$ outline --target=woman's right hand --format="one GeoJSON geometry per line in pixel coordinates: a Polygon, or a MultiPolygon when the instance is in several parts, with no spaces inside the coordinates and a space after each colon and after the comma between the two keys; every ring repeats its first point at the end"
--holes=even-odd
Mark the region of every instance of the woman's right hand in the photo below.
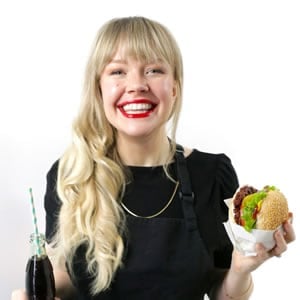
{"type": "Polygon", "coordinates": [[[11,296],[11,300],[28,300],[28,298],[26,294],[25,290],[17,290],[13,291],[11,296]]]}
{"type": "MultiPolygon", "coordinates": [[[[12,292],[11,300],[28,300],[28,298],[26,294],[25,290],[16,290],[12,292]]],[[[55,297],[55,300],[60,300],[60,298],[55,297]]]]}

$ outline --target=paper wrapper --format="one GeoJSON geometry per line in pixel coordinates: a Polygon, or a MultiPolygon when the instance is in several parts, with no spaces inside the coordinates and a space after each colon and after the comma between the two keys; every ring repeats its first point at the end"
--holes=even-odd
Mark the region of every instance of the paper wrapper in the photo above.
{"type": "MultiPolygon", "coordinates": [[[[255,245],[257,243],[262,243],[267,250],[271,249],[275,246],[274,233],[277,229],[282,230],[282,226],[280,226],[274,230],[264,230],[252,229],[251,232],[246,231],[243,227],[232,222],[228,218],[227,222],[223,223],[227,233],[232,243],[236,249],[242,253],[247,256],[256,256],[255,245]]],[[[231,199],[224,200],[228,207],[231,199]]]]}

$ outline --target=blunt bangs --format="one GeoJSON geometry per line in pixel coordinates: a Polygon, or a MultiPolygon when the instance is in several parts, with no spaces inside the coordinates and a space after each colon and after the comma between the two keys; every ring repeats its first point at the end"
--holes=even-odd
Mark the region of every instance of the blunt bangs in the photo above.
{"type": "Polygon", "coordinates": [[[98,38],[98,49],[98,53],[102,57],[98,57],[99,75],[101,74],[104,68],[113,58],[116,52],[121,48],[124,57],[128,56],[138,60],[151,63],[154,61],[163,61],[172,67],[174,72],[174,79],[177,80],[181,77],[181,71],[175,69],[181,66],[181,55],[176,42],[166,28],[157,23],[141,17],[127,17],[129,18],[115,19],[106,24],[98,38]]]}

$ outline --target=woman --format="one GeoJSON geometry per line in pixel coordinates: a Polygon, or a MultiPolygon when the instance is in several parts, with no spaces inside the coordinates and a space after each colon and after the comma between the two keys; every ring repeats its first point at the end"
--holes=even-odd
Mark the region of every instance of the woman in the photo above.
{"type": "MultiPolygon", "coordinates": [[[[238,186],[237,176],[229,158],[223,154],[211,154],[181,147],[175,143],[176,128],[182,103],[183,67],[180,51],[170,32],[159,23],[142,17],[112,19],[101,28],[96,38],[87,67],[82,106],[73,126],[73,143],[61,158],[52,167],[47,176],[47,190],[45,198],[46,218],[46,233],[54,266],[57,296],[63,299],[74,299],[76,292],[78,299],[202,299],[206,293],[213,299],[249,299],[253,289],[251,272],[272,256],[278,256],[287,249],[287,243],[295,239],[293,228],[289,222],[284,223],[285,234],[275,233],[276,246],[270,251],[266,251],[262,245],[257,245],[257,257],[245,257],[233,249],[221,223],[227,219],[227,210],[222,199],[232,197],[238,186]]],[[[27,299],[20,291],[13,294],[14,299],[27,299]]]]}

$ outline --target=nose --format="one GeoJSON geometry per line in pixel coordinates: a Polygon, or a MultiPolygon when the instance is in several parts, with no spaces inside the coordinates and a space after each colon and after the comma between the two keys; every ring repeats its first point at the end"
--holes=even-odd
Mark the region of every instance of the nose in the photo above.
{"type": "Polygon", "coordinates": [[[149,90],[149,88],[147,80],[144,75],[140,72],[133,72],[127,75],[126,90],[128,93],[137,92],[145,92],[149,90]]]}

